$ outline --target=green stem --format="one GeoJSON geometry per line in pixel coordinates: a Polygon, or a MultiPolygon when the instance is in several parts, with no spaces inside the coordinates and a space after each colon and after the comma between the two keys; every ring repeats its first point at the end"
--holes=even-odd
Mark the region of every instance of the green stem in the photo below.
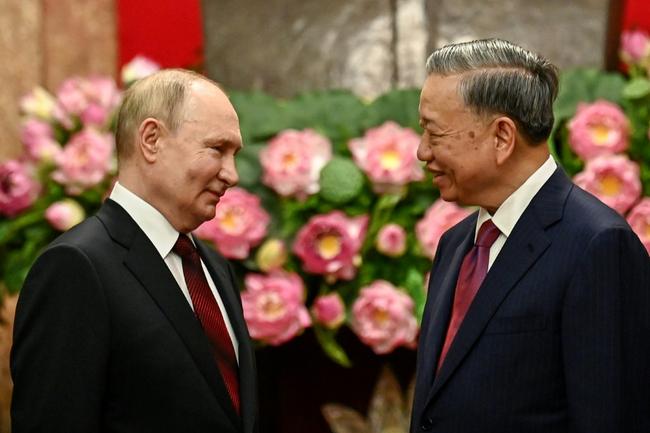
{"type": "Polygon", "coordinates": [[[27,227],[43,220],[43,209],[38,209],[20,216],[12,220],[4,227],[0,228],[0,245],[3,245],[10,241],[16,233],[27,227]]]}

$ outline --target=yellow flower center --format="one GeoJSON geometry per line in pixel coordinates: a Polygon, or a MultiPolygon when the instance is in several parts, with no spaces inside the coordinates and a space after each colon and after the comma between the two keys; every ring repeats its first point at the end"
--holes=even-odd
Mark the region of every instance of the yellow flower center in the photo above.
{"type": "Polygon", "coordinates": [[[650,222],[645,225],[645,237],[649,238],[650,240],[650,222]]]}
{"type": "Polygon", "coordinates": [[[607,175],[601,180],[600,187],[602,193],[607,196],[614,196],[618,195],[621,189],[621,182],[619,178],[613,175],[607,175]]]}
{"type": "Polygon", "coordinates": [[[284,168],[292,168],[296,165],[298,160],[297,156],[293,153],[287,153],[283,155],[282,159],[282,163],[284,168]]]}
{"type": "Polygon", "coordinates": [[[399,167],[401,163],[400,155],[397,151],[393,150],[387,150],[382,153],[380,160],[381,165],[383,169],[389,170],[393,170],[399,167]]]}
{"type": "Polygon", "coordinates": [[[241,219],[238,214],[235,210],[230,209],[225,212],[221,217],[219,222],[220,226],[225,232],[230,233],[239,233],[241,219]]]}
{"type": "Polygon", "coordinates": [[[321,257],[327,260],[329,260],[335,257],[340,253],[341,249],[341,243],[339,237],[331,234],[328,234],[323,236],[318,239],[318,251],[321,257]]]}
{"type": "Polygon", "coordinates": [[[275,294],[266,294],[268,295],[261,296],[259,300],[259,305],[260,309],[264,314],[265,318],[269,320],[274,320],[281,317],[285,314],[285,305],[281,302],[279,297],[275,294]]]}
{"type": "Polygon", "coordinates": [[[610,141],[611,129],[604,125],[600,124],[594,125],[591,129],[591,135],[593,140],[596,145],[600,146],[607,145],[610,141]]]}
{"type": "Polygon", "coordinates": [[[387,311],[383,309],[378,309],[373,312],[373,320],[377,325],[382,327],[388,322],[390,317],[387,311]]]}

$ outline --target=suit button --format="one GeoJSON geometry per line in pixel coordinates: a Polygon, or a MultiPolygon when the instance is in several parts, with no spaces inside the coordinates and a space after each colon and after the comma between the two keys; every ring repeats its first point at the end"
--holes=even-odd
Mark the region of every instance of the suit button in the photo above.
{"type": "Polygon", "coordinates": [[[433,422],[432,418],[428,418],[422,422],[421,426],[421,430],[423,431],[427,431],[431,430],[432,426],[433,426],[433,422]]]}

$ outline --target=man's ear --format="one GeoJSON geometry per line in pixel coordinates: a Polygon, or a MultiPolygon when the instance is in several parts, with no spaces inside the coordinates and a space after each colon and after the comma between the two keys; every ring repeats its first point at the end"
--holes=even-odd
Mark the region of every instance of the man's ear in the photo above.
{"type": "Polygon", "coordinates": [[[494,120],[494,141],[496,160],[497,165],[501,165],[511,156],[515,149],[517,132],[517,127],[514,121],[508,117],[502,116],[494,120]]]}
{"type": "Polygon", "coordinates": [[[164,127],[159,120],[152,118],[146,118],[140,125],[138,129],[138,138],[139,150],[146,161],[151,163],[155,161],[160,148],[160,140],[164,133],[164,127]]]}

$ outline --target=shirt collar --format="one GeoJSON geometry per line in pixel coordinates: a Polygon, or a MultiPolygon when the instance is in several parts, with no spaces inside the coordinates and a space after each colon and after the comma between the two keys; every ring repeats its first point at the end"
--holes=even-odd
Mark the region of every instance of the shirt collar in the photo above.
{"type": "Polygon", "coordinates": [[[537,193],[553,174],[557,167],[557,165],[552,156],[549,157],[520,187],[507,198],[497,210],[494,215],[490,215],[488,211],[483,208],[480,208],[475,231],[475,240],[481,225],[490,218],[502,234],[508,237],[519,219],[537,193]]]}
{"type": "Polygon", "coordinates": [[[150,204],[123,186],[117,181],[110,195],[110,199],[116,202],[123,207],[150,240],[163,259],[167,256],[172,249],[178,238],[179,233],[159,211],[150,204]]]}

